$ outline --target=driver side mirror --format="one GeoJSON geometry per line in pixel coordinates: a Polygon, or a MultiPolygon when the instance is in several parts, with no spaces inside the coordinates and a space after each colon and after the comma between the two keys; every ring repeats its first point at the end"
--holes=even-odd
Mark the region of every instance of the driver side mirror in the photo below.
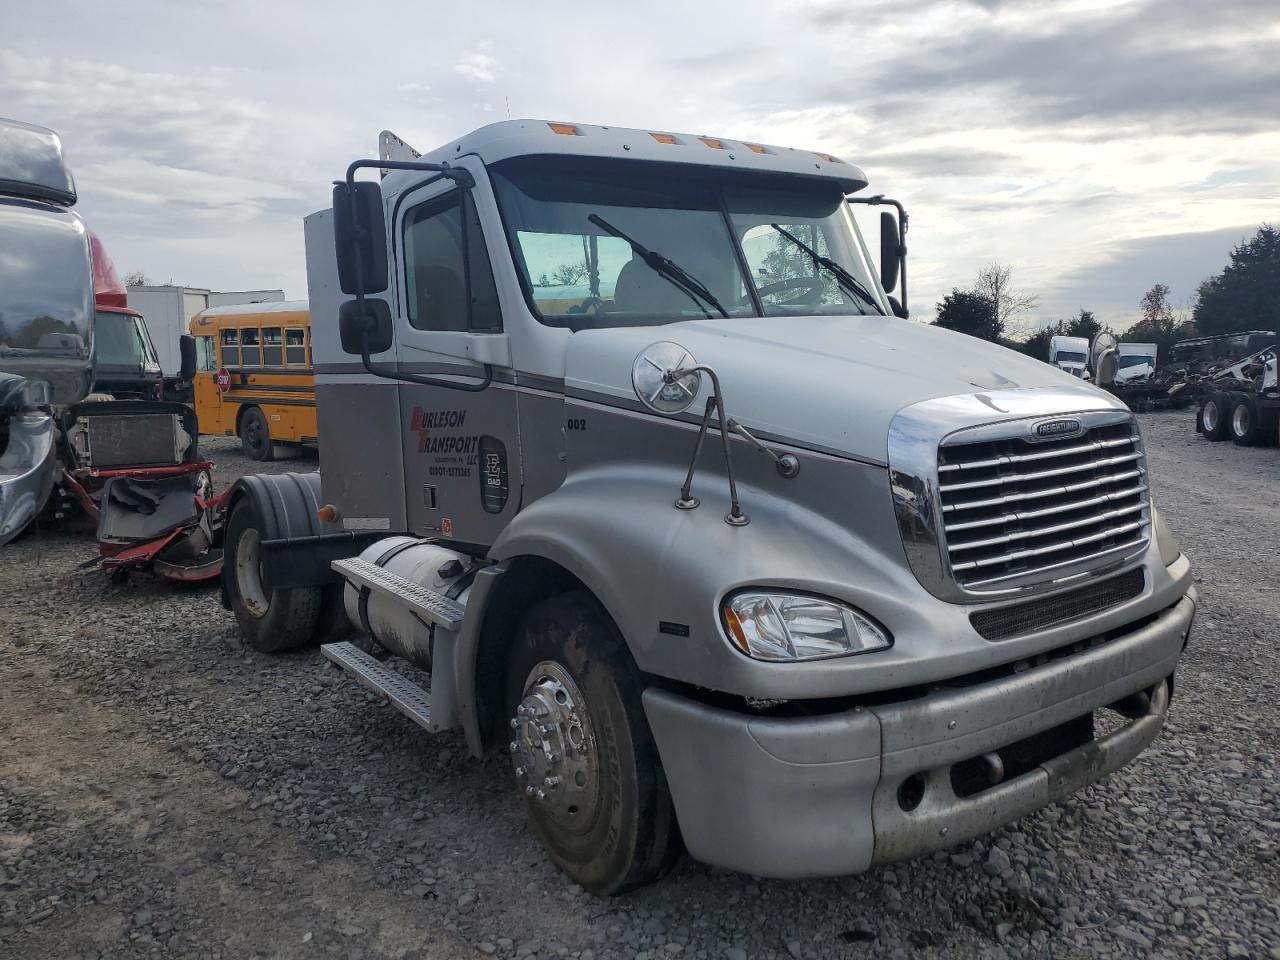
{"type": "Polygon", "coordinates": [[[888,293],[895,289],[898,283],[899,269],[903,253],[897,220],[890,211],[882,211],[880,215],[880,278],[883,289],[888,293]]]}
{"type": "Polygon", "coordinates": [[[190,382],[195,376],[197,365],[196,337],[188,334],[180,335],[179,342],[180,368],[178,376],[181,381],[190,382]]]}
{"type": "Polygon", "coordinates": [[[362,355],[366,335],[369,355],[382,353],[390,349],[393,341],[393,326],[390,308],[386,301],[381,299],[369,299],[362,302],[354,300],[343,303],[339,310],[339,332],[343,351],[357,356],[362,355]]]}
{"type": "Polygon", "coordinates": [[[345,294],[369,295],[384,292],[388,285],[388,260],[383,200],[380,186],[377,182],[362,181],[350,184],[343,182],[334,185],[332,199],[334,239],[340,287],[345,294]]]}

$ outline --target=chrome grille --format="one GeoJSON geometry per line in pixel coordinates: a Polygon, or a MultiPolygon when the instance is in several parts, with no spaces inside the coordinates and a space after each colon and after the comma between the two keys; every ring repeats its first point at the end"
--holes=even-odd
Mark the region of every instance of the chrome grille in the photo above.
{"type": "Polygon", "coordinates": [[[938,453],[938,488],[945,556],[954,581],[965,590],[992,590],[1052,579],[1133,554],[1147,545],[1151,529],[1144,451],[1133,419],[1122,415],[1110,422],[1094,423],[1077,436],[1053,440],[1033,439],[1025,424],[1010,424],[1016,435],[992,438],[988,430],[968,442],[964,431],[942,444],[938,453]]]}

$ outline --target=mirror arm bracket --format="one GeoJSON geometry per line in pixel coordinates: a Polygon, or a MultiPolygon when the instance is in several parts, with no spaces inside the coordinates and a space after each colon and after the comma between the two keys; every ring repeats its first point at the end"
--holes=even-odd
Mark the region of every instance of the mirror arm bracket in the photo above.
{"type": "MultiPolygon", "coordinates": [[[[369,349],[367,329],[361,336],[361,358],[364,368],[373,375],[392,380],[467,392],[479,392],[488,388],[493,380],[492,364],[483,364],[484,377],[473,383],[463,383],[400,372],[372,362],[369,349]]],[[[447,163],[434,163],[419,161],[368,160],[355,160],[347,167],[346,183],[353,187],[356,170],[363,168],[371,168],[436,172],[440,177],[452,180],[462,189],[469,189],[475,186],[475,180],[465,168],[452,166],[447,163]]],[[[356,299],[362,313],[365,301],[362,263],[359,254],[362,226],[358,226],[352,242],[356,275],[356,299]]],[[[350,190],[349,195],[352,212],[352,222],[359,225],[357,202],[354,190],[350,190]]]]}
{"type": "Polygon", "coordinates": [[[904,312],[909,310],[907,291],[907,250],[906,237],[908,229],[909,217],[905,207],[900,201],[879,194],[869,197],[846,197],[848,204],[889,205],[895,207],[898,213],[899,233],[899,259],[901,302],[904,312]]]}
{"type": "Polygon", "coordinates": [[[721,441],[730,491],[731,504],[730,511],[725,517],[725,522],[733,526],[745,526],[750,520],[741,510],[733,468],[729,440],[732,422],[725,415],[722,390],[718,376],[710,366],[700,364],[691,367],[665,371],[663,378],[668,383],[673,383],[695,372],[706,372],[710,378],[713,386],[712,396],[707,399],[701,424],[687,475],[675,505],[681,509],[692,509],[698,505],[698,500],[692,496],[691,487],[696,467],[714,409],[720,425],[721,441]]]}

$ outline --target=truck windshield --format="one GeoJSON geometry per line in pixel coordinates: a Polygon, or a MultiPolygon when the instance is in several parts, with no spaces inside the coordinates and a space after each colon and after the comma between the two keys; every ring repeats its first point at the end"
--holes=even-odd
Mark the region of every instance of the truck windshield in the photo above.
{"type": "Polygon", "coordinates": [[[155,354],[140,322],[133,315],[99,311],[95,315],[95,330],[93,347],[96,364],[101,367],[127,368],[131,370],[140,370],[157,364],[155,354]]]}
{"type": "Polygon", "coordinates": [[[532,310],[545,323],[574,329],[655,324],[719,316],[881,314],[875,289],[841,191],[834,185],[762,177],[711,178],[690,167],[535,157],[508,161],[492,168],[497,197],[532,310]],[[662,260],[672,265],[712,296],[691,295],[687,283],[673,282],[662,260]]]}
{"type": "Polygon", "coordinates": [[[1058,352],[1056,355],[1057,362],[1078,363],[1083,364],[1086,360],[1086,356],[1084,353],[1072,352],[1058,352]]]}

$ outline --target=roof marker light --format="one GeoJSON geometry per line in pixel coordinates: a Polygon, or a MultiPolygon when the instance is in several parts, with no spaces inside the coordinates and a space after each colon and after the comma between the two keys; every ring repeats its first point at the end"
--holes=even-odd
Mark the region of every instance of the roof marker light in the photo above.
{"type": "Polygon", "coordinates": [[[680,141],[672,134],[651,132],[650,136],[656,141],[664,144],[679,145],[680,141]]]}
{"type": "Polygon", "coordinates": [[[582,134],[577,126],[572,124],[551,122],[547,125],[553,132],[559,135],[572,136],[581,136],[582,134]]]}
{"type": "Polygon", "coordinates": [[[823,153],[819,153],[818,156],[824,161],[830,163],[843,163],[843,161],[831,155],[823,153]]]}
{"type": "Polygon", "coordinates": [[[750,143],[744,144],[754,153],[762,155],[770,153],[768,149],[762,145],[750,143]]]}
{"type": "Polygon", "coordinates": [[[726,145],[721,140],[707,137],[699,137],[698,139],[709,148],[721,150],[727,149],[726,145]]]}

